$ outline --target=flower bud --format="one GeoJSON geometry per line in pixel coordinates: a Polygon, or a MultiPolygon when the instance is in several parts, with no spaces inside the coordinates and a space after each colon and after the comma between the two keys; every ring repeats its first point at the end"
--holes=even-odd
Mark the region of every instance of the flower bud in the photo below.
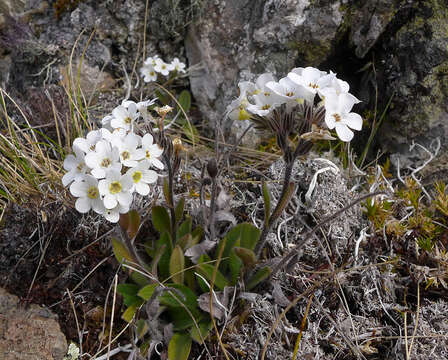
{"type": "Polygon", "coordinates": [[[212,179],[216,177],[218,172],[216,160],[213,157],[207,164],[207,171],[209,175],[212,179]]]}

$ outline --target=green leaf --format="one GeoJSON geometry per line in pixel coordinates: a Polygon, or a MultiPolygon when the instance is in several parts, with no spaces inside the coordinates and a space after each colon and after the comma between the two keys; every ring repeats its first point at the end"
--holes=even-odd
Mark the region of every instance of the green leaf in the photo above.
{"type": "Polygon", "coordinates": [[[260,235],[260,230],[252,224],[248,223],[239,224],[241,225],[241,236],[240,241],[241,247],[252,250],[254,249],[257,242],[258,242],[260,235]]]}
{"type": "Polygon", "coordinates": [[[155,90],[156,97],[157,97],[160,102],[164,105],[169,105],[171,100],[170,96],[165,93],[166,92],[162,92],[159,90],[155,90]]]}
{"type": "Polygon", "coordinates": [[[191,95],[189,91],[187,90],[183,90],[180,94],[178,100],[179,103],[182,108],[187,114],[190,109],[191,105],[191,95]]]}
{"type": "Polygon", "coordinates": [[[192,246],[199,243],[203,237],[204,233],[204,231],[202,227],[198,226],[193,230],[191,234],[192,234],[192,246]]]}
{"type": "Polygon", "coordinates": [[[130,277],[134,283],[135,282],[139,287],[147,286],[146,285],[151,283],[151,280],[146,276],[137,271],[133,271],[130,276],[130,277]]]}
{"type": "Polygon", "coordinates": [[[182,219],[184,211],[185,199],[184,197],[181,197],[178,202],[175,208],[175,215],[176,223],[179,223],[182,219]]]}
{"type": "Polygon", "coordinates": [[[134,304],[134,305],[129,306],[122,315],[122,319],[129,323],[130,322],[131,322],[135,314],[138,307],[138,306],[134,304]]]}
{"type": "Polygon", "coordinates": [[[126,321],[127,322],[131,322],[138,308],[143,304],[143,300],[139,298],[134,302],[134,303],[130,305],[122,315],[122,319],[126,321]]]}
{"type": "Polygon", "coordinates": [[[195,341],[200,344],[204,343],[201,341],[206,339],[209,333],[212,328],[212,322],[210,321],[203,321],[198,324],[199,329],[195,326],[192,327],[190,331],[190,335],[194,341],[195,341]]]}
{"type": "Polygon", "coordinates": [[[152,210],[152,218],[153,224],[157,231],[161,234],[165,232],[169,233],[171,229],[171,225],[170,218],[168,212],[164,207],[160,206],[155,206],[152,210]]]}
{"type": "Polygon", "coordinates": [[[229,266],[231,277],[232,285],[236,285],[237,282],[241,274],[241,268],[243,264],[242,260],[232,251],[229,257],[229,266]]]}
{"type": "Polygon", "coordinates": [[[119,284],[117,287],[117,292],[124,296],[127,295],[135,295],[138,293],[139,289],[138,285],[126,283],[124,284],[119,284]]]}
{"type": "Polygon", "coordinates": [[[140,290],[137,295],[147,301],[150,299],[155,290],[158,286],[158,284],[154,283],[155,284],[151,284],[147,285],[141,289],[140,290]]]}
{"type": "Polygon", "coordinates": [[[168,348],[168,360],[188,360],[192,344],[192,340],[190,336],[182,333],[175,333],[172,337],[169,343],[168,348]]]}
{"type": "Polygon", "coordinates": [[[169,267],[172,249],[172,242],[170,234],[166,232],[161,235],[161,236],[156,243],[156,251],[159,251],[162,246],[166,247],[165,248],[158,262],[158,271],[161,279],[163,280],[169,277],[170,275],[169,267]]]}
{"type": "Polygon", "coordinates": [[[264,267],[259,270],[251,277],[246,285],[246,289],[249,291],[251,290],[259,284],[264,280],[269,277],[273,270],[269,267],[264,267]]]}
{"type": "Polygon", "coordinates": [[[177,289],[184,295],[184,299],[179,293],[173,291],[173,296],[171,292],[165,291],[159,298],[160,303],[167,306],[172,307],[182,307],[179,301],[183,304],[190,309],[197,308],[197,297],[190,288],[183,285],[177,284],[166,284],[167,287],[171,287],[177,289]]]}
{"type": "Polygon", "coordinates": [[[203,319],[204,315],[198,308],[189,309],[189,313],[185,308],[168,308],[167,311],[172,322],[174,331],[180,331],[185,330],[194,326],[195,320],[197,323],[203,319]]]}
{"type": "MultiPolygon", "coordinates": [[[[192,290],[187,287],[183,285],[177,284],[166,284],[167,287],[173,288],[178,290],[181,294],[172,290],[173,296],[170,291],[163,291],[158,298],[161,304],[170,307],[176,307],[174,308],[182,307],[182,303],[183,304],[190,309],[197,308],[197,297],[192,290]]],[[[141,289],[138,293],[138,296],[145,300],[149,300],[158,286],[158,284],[150,284],[141,289]]]]}
{"type": "Polygon", "coordinates": [[[120,214],[120,218],[119,223],[122,229],[126,232],[130,239],[134,239],[137,234],[140,226],[141,221],[139,213],[135,210],[130,210],[128,213],[124,214],[120,214]]]}
{"type": "Polygon", "coordinates": [[[187,234],[177,240],[177,245],[181,247],[184,251],[185,250],[190,246],[193,246],[189,244],[193,243],[192,242],[192,237],[191,233],[187,233],[187,234]],[[186,246],[189,245],[188,247],[186,246]]]}
{"type": "Polygon", "coordinates": [[[173,282],[179,284],[183,284],[184,280],[185,257],[184,256],[182,248],[178,245],[173,249],[170,260],[169,268],[171,279],[173,282]]]}
{"type": "Polygon", "coordinates": [[[111,238],[112,243],[113,251],[118,262],[122,263],[124,259],[129,260],[127,261],[133,262],[133,259],[129,251],[123,242],[115,238],[111,238]]]}
{"type": "Polygon", "coordinates": [[[240,247],[234,247],[234,251],[237,256],[241,259],[246,267],[250,267],[254,265],[256,263],[257,259],[255,254],[254,251],[246,248],[240,247]]]}
{"type": "MultiPolygon", "coordinates": [[[[209,264],[199,264],[197,267],[198,272],[208,281],[209,285],[211,284],[212,277],[215,270],[215,267],[209,264]]],[[[214,284],[218,289],[223,290],[225,286],[229,286],[229,282],[219,270],[217,270],[216,273],[214,284]]]]}
{"type": "Polygon", "coordinates": [[[187,218],[179,227],[177,231],[177,239],[179,239],[188,234],[191,233],[192,227],[192,221],[191,217],[187,217],[187,218]]]}
{"type": "Polygon", "coordinates": [[[127,295],[123,297],[123,301],[124,305],[129,306],[130,306],[134,304],[139,300],[142,300],[137,296],[131,296],[127,295]]]}
{"type": "Polygon", "coordinates": [[[229,266],[229,259],[232,249],[236,246],[238,246],[253,250],[260,236],[260,230],[253,225],[249,223],[241,223],[232,228],[220,242],[217,248],[216,253],[216,257],[217,257],[223,245],[224,249],[222,255],[223,260],[221,261],[220,268],[225,274],[229,266]]]}
{"type": "Polygon", "coordinates": [[[270,192],[267,185],[265,181],[262,181],[262,190],[264,202],[264,206],[265,218],[264,222],[266,226],[269,224],[269,219],[271,208],[271,197],[270,192]]]}
{"type": "Polygon", "coordinates": [[[165,199],[168,205],[171,207],[173,206],[172,203],[169,188],[169,184],[167,179],[165,178],[163,182],[163,191],[165,199]]]}
{"type": "Polygon", "coordinates": [[[137,329],[136,333],[139,340],[141,340],[148,331],[149,330],[149,326],[147,321],[142,319],[140,319],[136,321],[137,329]]]}

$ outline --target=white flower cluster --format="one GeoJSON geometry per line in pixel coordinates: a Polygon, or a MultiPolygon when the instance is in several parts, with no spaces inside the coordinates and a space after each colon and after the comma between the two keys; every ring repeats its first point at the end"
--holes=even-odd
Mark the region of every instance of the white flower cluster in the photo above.
{"type": "Polygon", "coordinates": [[[186,71],[185,69],[186,65],[182,62],[180,62],[178,58],[174,58],[171,63],[166,63],[157,55],[153,57],[149,57],[145,60],[144,64],[140,70],[141,75],[145,82],[151,82],[157,80],[157,74],[159,73],[165,76],[169,75],[170,72],[175,71],[179,73],[185,73],[186,71]]]}
{"type": "Polygon", "coordinates": [[[358,114],[351,112],[352,107],[361,101],[349,93],[349,84],[337,78],[334,72],[327,73],[311,67],[293,69],[288,75],[277,82],[271,73],[266,73],[259,76],[255,83],[245,81],[239,83],[240,96],[231,103],[227,110],[230,118],[242,120],[249,119],[252,114],[264,117],[277,107],[283,104],[296,105],[304,102],[313,105],[317,94],[324,104],[325,110],[325,123],[329,129],[335,129],[338,136],[341,140],[347,142],[351,140],[354,134],[351,130],[362,130],[362,117],[358,114]]]}
{"type": "Polygon", "coordinates": [[[153,136],[149,134],[139,135],[134,132],[134,123],[140,118],[147,119],[147,107],[155,101],[146,101],[139,103],[131,101],[124,101],[122,105],[118,106],[107,116],[102,121],[103,125],[102,129],[90,131],[85,138],[76,138],[73,143],[74,154],[70,154],[65,158],[63,166],[67,172],[62,179],[63,186],[70,186],[70,193],[77,198],[75,208],[81,213],[86,213],[91,209],[97,213],[102,215],[110,222],[118,222],[120,213],[127,213],[133,200],[133,193],[136,192],[141,195],[148,195],[150,189],[149,185],[157,181],[158,173],[150,168],[163,169],[165,165],[158,159],[164,151],[153,140],[153,136]]]}

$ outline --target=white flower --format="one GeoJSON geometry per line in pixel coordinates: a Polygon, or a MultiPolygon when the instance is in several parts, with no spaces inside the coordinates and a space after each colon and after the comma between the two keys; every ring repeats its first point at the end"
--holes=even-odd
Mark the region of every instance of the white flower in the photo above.
{"type": "Polygon", "coordinates": [[[62,180],[63,186],[66,186],[71,183],[71,182],[80,178],[85,174],[88,169],[85,162],[85,155],[83,151],[77,146],[73,144],[73,149],[75,156],[71,154],[67,155],[64,161],[63,165],[64,169],[68,171],[63,177],[62,180]]]}
{"type": "Polygon", "coordinates": [[[178,72],[186,73],[185,69],[186,65],[182,62],[180,62],[178,58],[174,58],[171,63],[171,67],[172,66],[174,67],[172,68],[178,72]]]}
{"type": "Polygon", "coordinates": [[[152,135],[148,134],[145,134],[142,139],[142,147],[145,153],[145,160],[151,165],[161,170],[165,169],[163,164],[158,158],[162,155],[163,151],[157,144],[153,143],[153,139],[152,135]]]}
{"type": "Polygon", "coordinates": [[[227,107],[226,113],[227,113],[229,118],[233,120],[245,120],[250,119],[251,115],[248,113],[246,109],[249,104],[248,100],[247,100],[246,96],[240,96],[240,97],[232,101],[227,107]]]}
{"type": "Polygon", "coordinates": [[[78,212],[82,213],[86,213],[92,208],[97,214],[104,214],[105,208],[101,199],[98,187],[98,180],[90,175],[83,175],[85,176],[81,179],[72,183],[70,187],[70,191],[74,197],[78,197],[75,203],[75,207],[78,212]]]}
{"type": "Polygon", "coordinates": [[[134,133],[129,133],[119,142],[116,143],[119,150],[120,157],[121,163],[125,166],[129,167],[133,167],[137,166],[139,160],[143,159],[145,156],[145,151],[142,149],[137,149],[141,142],[142,138],[134,133]]]}
{"type": "Polygon", "coordinates": [[[122,128],[128,131],[132,129],[132,125],[134,120],[138,118],[139,115],[137,111],[137,107],[135,103],[131,103],[127,108],[121,105],[117,106],[112,112],[113,118],[110,123],[112,128],[122,128]]]}
{"type": "Polygon", "coordinates": [[[97,143],[94,151],[90,152],[86,155],[85,160],[86,164],[92,169],[91,174],[96,178],[100,179],[106,177],[106,171],[112,169],[117,171],[121,171],[122,164],[119,161],[119,152],[117,148],[112,146],[110,142],[106,140],[102,140],[97,143]]]}
{"type": "Polygon", "coordinates": [[[162,59],[158,58],[155,61],[156,65],[155,63],[154,69],[155,71],[160,73],[165,76],[167,76],[169,73],[171,71],[175,68],[172,66],[174,65],[165,63],[162,59]]]}
{"type": "Polygon", "coordinates": [[[255,83],[254,89],[253,90],[251,84],[252,83],[248,82],[242,84],[243,88],[247,91],[248,95],[256,95],[262,92],[266,92],[265,86],[268,82],[272,81],[276,81],[272,73],[265,73],[258,76],[258,77],[255,83]]]}
{"type": "Polygon", "coordinates": [[[101,130],[104,128],[110,131],[114,130],[113,129],[111,125],[111,120],[115,118],[113,116],[109,114],[102,118],[101,123],[103,128],[101,130]]]}
{"type": "Polygon", "coordinates": [[[140,162],[137,166],[132,168],[128,170],[126,174],[131,178],[133,182],[133,186],[131,190],[136,192],[143,196],[148,195],[150,189],[148,184],[156,183],[158,175],[155,171],[149,170],[149,166],[150,166],[149,162],[143,161],[145,162],[140,162]]]}
{"type": "Polygon", "coordinates": [[[315,68],[311,67],[307,67],[305,68],[297,68],[288,74],[288,77],[295,83],[303,86],[306,91],[306,95],[304,99],[313,104],[316,92],[322,97],[321,90],[329,86],[336,75],[333,73],[328,74],[315,68]]]}
{"type": "Polygon", "coordinates": [[[255,104],[251,104],[247,106],[247,110],[252,113],[261,116],[265,116],[269,114],[273,109],[279,105],[284,102],[279,96],[272,92],[268,91],[262,92],[257,94],[253,96],[254,101],[255,99],[255,104]]]}
{"type": "Polygon", "coordinates": [[[160,58],[158,57],[160,56],[156,55],[152,57],[148,57],[144,62],[144,65],[149,65],[153,67],[156,65],[156,60],[160,58]]]}
{"type": "Polygon", "coordinates": [[[86,153],[87,153],[94,150],[95,149],[95,145],[101,140],[102,140],[102,134],[100,130],[91,130],[86,136],[86,138],[79,137],[79,138],[74,139],[73,143],[73,147],[77,147],[86,153]]]}
{"type": "Polygon", "coordinates": [[[119,204],[117,206],[111,209],[106,209],[103,215],[109,222],[116,223],[119,221],[120,215],[121,214],[129,212],[129,206],[123,206],[119,204]]]}
{"type": "Polygon", "coordinates": [[[346,93],[342,93],[338,95],[334,94],[329,94],[325,98],[325,121],[329,129],[335,128],[338,136],[342,141],[347,142],[351,140],[354,135],[350,128],[356,130],[361,130],[362,126],[362,119],[360,115],[356,113],[350,112],[354,104],[358,102],[356,98],[346,93]]]}
{"type": "Polygon", "coordinates": [[[282,98],[285,102],[292,103],[302,100],[307,96],[307,92],[303,86],[293,82],[290,78],[286,77],[279,80],[279,82],[272,81],[268,82],[265,86],[271,91],[275,94],[282,98]]]}
{"type": "Polygon", "coordinates": [[[157,79],[157,74],[152,64],[147,64],[145,63],[140,70],[140,72],[145,82],[149,82],[156,81],[157,79]]]}
{"type": "Polygon", "coordinates": [[[103,197],[104,205],[107,209],[113,209],[119,204],[125,207],[129,207],[132,201],[132,196],[130,192],[133,184],[132,180],[133,179],[126,175],[121,175],[121,172],[116,170],[109,170],[106,174],[106,178],[99,181],[98,185],[100,193],[103,197]]]}

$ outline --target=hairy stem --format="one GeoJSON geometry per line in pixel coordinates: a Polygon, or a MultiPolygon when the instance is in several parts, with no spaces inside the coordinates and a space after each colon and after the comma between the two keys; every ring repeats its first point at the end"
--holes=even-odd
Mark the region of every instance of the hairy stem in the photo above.
{"type": "Polygon", "coordinates": [[[285,168],[283,184],[282,191],[279,199],[274,210],[272,212],[269,217],[269,221],[265,222],[261,233],[260,238],[255,248],[255,253],[258,259],[266,244],[268,234],[271,229],[283,211],[287,206],[291,197],[291,185],[290,180],[294,163],[294,159],[287,162],[285,168]]]}

